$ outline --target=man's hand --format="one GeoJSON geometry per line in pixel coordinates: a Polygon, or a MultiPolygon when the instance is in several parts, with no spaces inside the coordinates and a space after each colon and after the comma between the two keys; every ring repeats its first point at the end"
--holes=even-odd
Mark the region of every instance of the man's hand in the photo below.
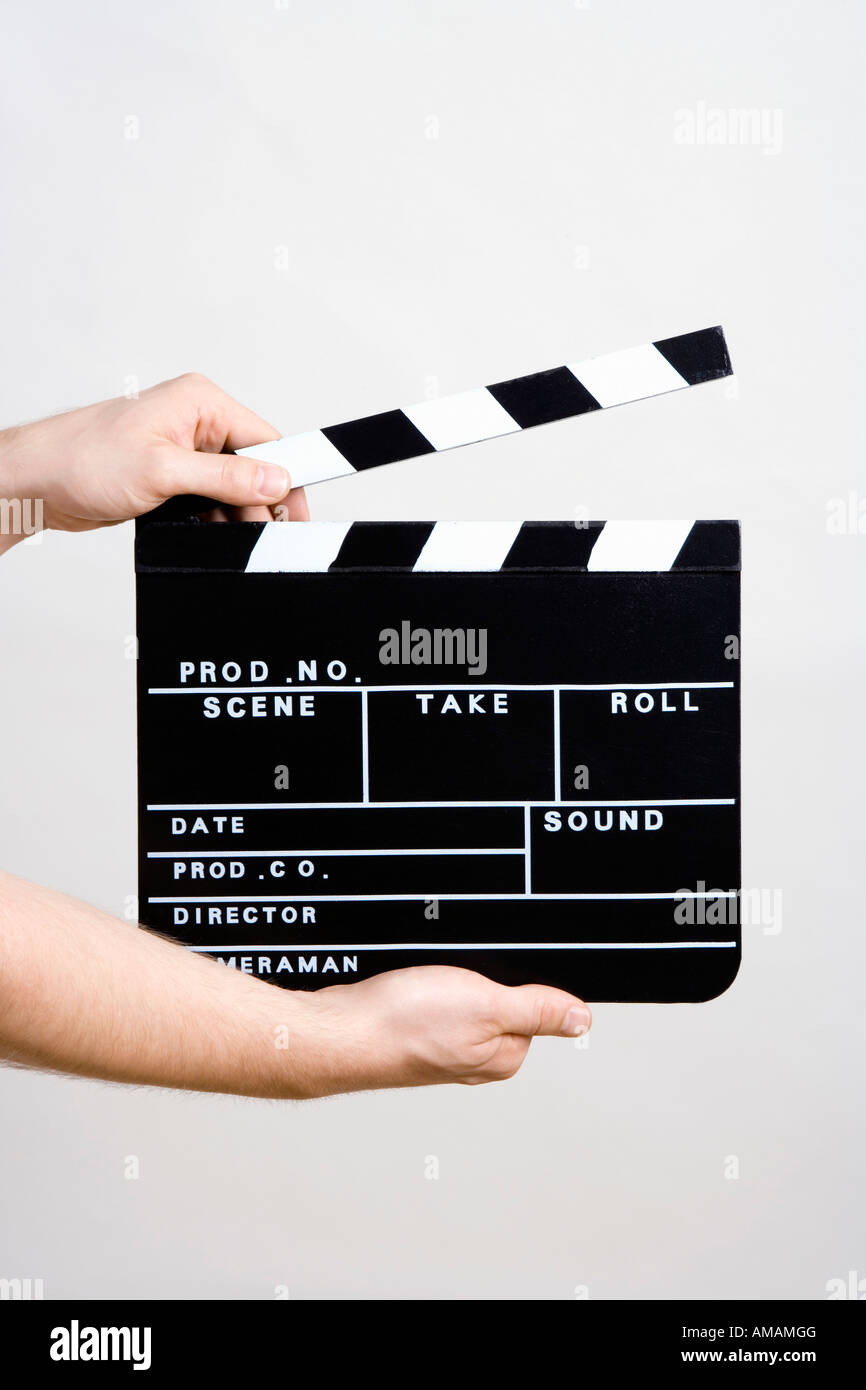
{"type": "MultiPolygon", "coordinates": [[[[51,892],[0,874],[0,1058],[108,1080],[261,1096],[302,1098],[356,1090],[506,1079],[519,1068],[536,1033],[575,1037],[590,1027],[590,1013],[582,1001],[557,989],[529,985],[509,989],[467,969],[418,967],[308,994],[279,989],[190,953],[174,943],[51,892]]],[[[146,391],[136,400],[117,399],[0,433],[0,495],[43,501],[45,526],[76,531],[129,520],[182,493],[212,497],[240,520],[270,520],[273,506],[284,501],[288,519],[307,519],[306,499],[281,468],[223,452],[274,439],[278,432],[200,376],[188,375],[146,391]]],[[[0,552],[20,537],[0,535],[0,552]]]]}
{"type": "MultiPolygon", "coordinates": [[[[0,432],[0,495],[8,499],[41,500],[45,527],[74,532],[123,522],[147,512],[175,495],[192,494],[213,498],[231,509],[233,519],[255,521],[273,520],[272,506],[283,503],[288,520],[305,520],[309,516],[303,490],[290,491],[291,481],[284,468],[225,452],[278,438],[278,431],[198,374],[191,373],[143,391],[137,399],[118,398],[0,432]]],[[[7,549],[19,536],[0,535],[0,550],[7,549]]]]}
{"type": "Polygon", "coordinates": [[[465,969],[433,966],[394,971],[365,981],[309,993],[285,990],[191,952],[176,943],[49,890],[0,873],[0,1059],[110,1081],[275,1098],[309,1098],[351,1091],[460,1082],[469,1084],[508,1078],[518,1069],[535,1034],[576,1037],[591,1025],[590,1012],[581,1000],[557,989],[532,985],[508,988],[465,969]]]}
{"type": "Polygon", "coordinates": [[[472,1084],[509,1079],[521,1067],[533,1036],[579,1037],[591,1027],[591,1011],[581,1000],[558,989],[533,985],[506,988],[473,971],[445,966],[424,966],[389,972],[358,983],[328,987],[310,996],[311,1026],[323,1039],[322,1062],[311,1093],[428,1085],[450,1082],[472,1084]]]}

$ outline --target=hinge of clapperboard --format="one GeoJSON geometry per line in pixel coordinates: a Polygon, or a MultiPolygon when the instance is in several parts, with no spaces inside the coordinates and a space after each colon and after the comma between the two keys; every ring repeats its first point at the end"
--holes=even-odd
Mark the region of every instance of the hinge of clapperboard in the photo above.
{"type": "MultiPolygon", "coordinates": [[[[437,398],[237,450],[239,454],[282,465],[289,473],[294,487],[308,486],[376,467],[450,449],[731,376],[732,367],[722,327],[715,326],[466,391],[437,398]]],[[[145,523],[189,516],[217,505],[210,499],[189,497],[173,500],[141,520],[145,523]]]]}

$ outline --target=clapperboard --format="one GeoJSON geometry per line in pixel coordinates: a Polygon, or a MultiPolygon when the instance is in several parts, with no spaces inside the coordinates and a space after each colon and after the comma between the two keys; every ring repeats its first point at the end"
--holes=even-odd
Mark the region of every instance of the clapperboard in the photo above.
{"type": "MultiPolygon", "coordinates": [[[[186,499],[139,522],[136,543],[139,662],[140,913],[143,922],[234,968],[294,988],[314,988],[410,965],[456,963],[507,983],[552,982],[592,1000],[701,1001],[721,993],[739,965],[739,525],[733,521],[204,523],[189,514],[203,499],[186,499]]],[[[722,329],[713,329],[247,450],[286,463],[298,485],[730,375],[722,329]]]]}

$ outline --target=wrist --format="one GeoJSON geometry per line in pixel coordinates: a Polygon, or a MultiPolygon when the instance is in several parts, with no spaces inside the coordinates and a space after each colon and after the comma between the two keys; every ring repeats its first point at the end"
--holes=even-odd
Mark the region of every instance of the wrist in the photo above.
{"type": "Polygon", "coordinates": [[[265,1083],[271,1096],[286,1099],[313,1099],[367,1088],[377,1074],[375,1026],[369,1016],[347,1006],[347,998],[340,987],[311,992],[282,989],[271,985],[267,992],[274,997],[268,1001],[269,1068],[265,1083]]]}
{"type": "Polygon", "coordinates": [[[311,1099],[331,1093],[335,1088],[330,1082],[333,1063],[332,1055],[334,1039],[330,1036],[317,993],[298,990],[288,990],[272,985],[264,985],[255,992],[255,1007],[249,1020],[248,1051],[244,1067],[247,1083],[243,1088],[250,1094],[270,1099],[311,1099]]]}

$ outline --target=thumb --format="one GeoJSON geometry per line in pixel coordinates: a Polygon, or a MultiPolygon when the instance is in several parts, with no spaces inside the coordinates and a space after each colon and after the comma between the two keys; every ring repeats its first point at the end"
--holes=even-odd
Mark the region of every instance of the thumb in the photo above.
{"type": "Polygon", "coordinates": [[[591,1011],[582,1000],[564,991],[555,988],[537,985],[523,985],[514,987],[503,987],[499,1007],[499,1017],[503,1032],[527,1036],[562,1036],[577,1037],[588,1031],[592,1022],[591,1011]]]}
{"type": "Polygon", "coordinates": [[[207,497],[232,506],[245,506],[277,503],[287,496],[291,488],[291,478],[287,471],[279,465],[233,455],[198,452],[171,445],[161,451],[161,466],[157,476],[148,480],[161,501],[180,495],[189,494],[207,497]]]}

